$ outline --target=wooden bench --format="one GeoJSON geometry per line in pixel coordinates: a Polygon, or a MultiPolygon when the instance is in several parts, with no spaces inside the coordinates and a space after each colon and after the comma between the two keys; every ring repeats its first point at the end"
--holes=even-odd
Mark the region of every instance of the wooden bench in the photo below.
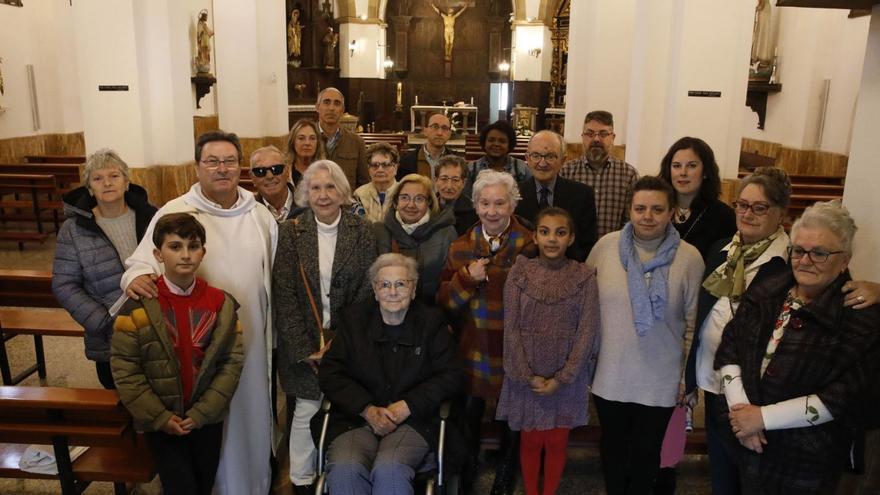
{"type": "Polygon", "coordinates": [[[760,167],[775,167],[776,157],[766,156],[751,152],[741,151],[739,162],[739,168],[751,171],[760,167]]]}
{"type": "Polygon", "coordinates": [[[27,163],[51,163],[84,164],[86,161],[86,157],[78,155],[29,155],[24,157],[27,163]]]}
{"type": "Polygon", "coordinates": [[[83,338],[84,330],[60,305],[55,298],[51,286],[52,273],[29,270],[1,269],[0,274],[0,300],[5,304],[17,307],[0,307],[0,335],[2,342],[0,349],[0,374],[4,385],[16,385],[35,372],[41,380],[46,378],[46,364],[42,336],[59,336],[83,338]],[[35,363],[17,375],[12,376],[6,345],[6,342],[19,335],[32,335],[34,340],[35,363]]]}
{"type": "Polygon", "coordinates": [[[20,251],[24,242],[33,241],[43,242],[48,236],[45,232],[43,225],[43,212],[51,212],[57,230],[59,223],[58,211],[62,208],[61,201],[42,197],[57,193],[57,184],[54,176],[47,174],[6,174],[0,173],[0,219],[5,221],[36,222],[37,232],[17,229],[3,231],[2,239],[18,241],[20,251]]]}
{"type": "MultiPolygon", "coordinates": [[[[484,155],[484,151],[480,145],[479,136],[468,134],[465,139],[465,159],[468,161],[472,161],[478,159],[484,155]]],[[[510,155],[520,159],[524,160],[530,138],[526,136],[517,136],[517,140],[513,150],[511,151],[510,155]]]]}
{"type": "Polygon", "coordinates": [[[408,147],[408,137],[406,134],[388,133],[360,133],[359,135],[363,140],[366,147],[378,142],[385,142],[393,146],[396,146],[401,155],[407,151],[408,147]]]}
{"type": "Polygon", "coordinates": [[[40,163],[26,164],[16,163],[2,163],[0,166],[0,173],[7,174],[46,174],[55,176],[58,187],[60,193],[65,193],[81,183],[81,165],[75,164],[53,163],[40,163]]]}
{"type": "Polygon", "coordinates": [[[115,391],[99,389],[74,389],[43,387],[0,387],[0,443],[0,477],[27,479],[59,479],[62,495],[80,495],[91,482],[113,482],[116,495],[126,494],[125,483],[146,483],[154,478],[155,469],[151,454],[142,435],[136,433],[132,425],[131,417],[121,404],[115,391]],[[38,474],[22,471],[18,463],[29,444],[50,445],[55,454],[59,475],[38,474]],[[88,450],[75,460],[70,461],[69,446],[88,446],[88,450]]]}

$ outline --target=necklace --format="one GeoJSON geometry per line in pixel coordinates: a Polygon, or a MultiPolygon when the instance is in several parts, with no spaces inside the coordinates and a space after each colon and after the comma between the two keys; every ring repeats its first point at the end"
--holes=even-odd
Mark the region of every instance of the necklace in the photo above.
{"type": "Polygon", "coordinates": [[[677,211],[674,218],[677,223],[681,224],[686,222],[690,216],[691,212],[690,208],[675,207],[677,211]]]}

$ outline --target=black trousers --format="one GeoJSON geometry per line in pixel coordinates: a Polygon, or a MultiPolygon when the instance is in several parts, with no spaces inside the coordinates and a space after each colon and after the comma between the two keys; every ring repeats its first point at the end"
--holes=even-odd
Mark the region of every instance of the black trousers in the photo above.
{"type": "Polygon", "coordinates": [[[600,453],[605,484],[608,495],[646,495],[650,493],[660,465],[660,454],[663,440],[667,426],[673,411],[673,407],[656,407],[606,400],[598,396],[593,395],[601,427],[600,453]]]}
{"type": "Polygon", "coordinates": [[[115,383],[112,375],[110,363],[108,362],[95,361],[97,375],[100,383],[106,389],[116,389],[115,383]]]}
{"type": "Polygon", "coordinates": [[[184,436],[175,436],[160,432],[149,432],[144,435],[152,452],[160,478],[164,495],[211,495],[219,462],[223,428],[223,422],[203,426],[184,436]]]}

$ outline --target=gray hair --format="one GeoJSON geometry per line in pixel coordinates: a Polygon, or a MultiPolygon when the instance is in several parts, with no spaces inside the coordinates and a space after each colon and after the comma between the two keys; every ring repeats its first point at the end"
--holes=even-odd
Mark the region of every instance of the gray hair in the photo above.
{"type": "Polygon", "coordinates": [[[117,152],[109,148],[102,148],[93,153],[88,157],[83,170],[82,176],[82,180],[87,189],[91,191],[90,183],[90,179],[93,172],[113,166],[117,167],[126,179],[126,182],[130,182],[130,171],[129,167],[123,159],[119,156],[117,152]]]}
{"type": "Polygon", "coordinates": [[[462,180],[466,180],[468,175],[468,166],[464,158],[457,155],[450,155],[442,155],[438,160],[436,168],[436,174],[439,178],[439,172],[442,168],[451,167],[460,168],[462,180]]]}
{"type": "Polygon", "coordinates": [[[248,163],[252,165],[256,158],[259,154],[268,153],[276,153],[282,158],[282,162],[286,162],[286,156],[280,149],[273,145],[269,145],[257,149],[251,153],[248,163]]]}
{"type": "Polygon", "coordinates": [[[343,199],[342,204],[347,205],[352,203],[352,191],[345,174],[338,164],[330,160],[318,160],[310,165],[303,174],[302,178],[294,193],[294,201],[298,207],[308,207],[308,193],[311,181],[314,175],[317,171],[322,169],[327,171],[336,188],[340,193],[343,199]]]}
{"type": "Polygon", "coordinates": [[[515,208],[521,197],[517,184],[513,176],[508,173],[487,169],[479,172],[473,186],[472,202],[476,205],[482,192],[485,187],[497,185],[501,185],[505,187],[511,204],[515,208]]]}
{"type": "Polygon", "coordinates": [[[531,150],[531,145],[534,139],[535,139],[539,136],[546,135],[554,137],[558,141],[559,149],[559,158],[564,160],[565,156],[565,142],[563,137],[558,133],[551,130],[541,130],[536,133],[530,138],[529,143],[528,149],[531,150]]]}
{"type": "Polygon", "coordinates": [[[836,236],[842,245],[841,249],[848,254],[852,254],[852,243],[857,227],[848,210],[839,199],[825,202],[817,202],[807,208],[801,216],[794,223],[791,230],[791,238],[794,239],[797,231],[801,228],[826,229],[836,236]]]}
{"type": "Polygon", "coordinates": [[[398,253],[387,253],[379,256],[368,269],[368,276],[371,283],[375,282],[381,269],[389,267],[403,267],[407,272],[407,278],[413,280],[414,286],[419,279],[418,266],[417,262],[414,258],[398,253]]]}
{"type": "Polygon", "coordinates": [[[327,87],[320,91],[317,97],[316,101],[316,105],[320,103],[323,96],[326,92],[330,91],[334,91],[338,93],[342,99],[342,102],[344,106],[345,104],[345,97],[343,93],[338,89],[334,87],[327,87]]]}

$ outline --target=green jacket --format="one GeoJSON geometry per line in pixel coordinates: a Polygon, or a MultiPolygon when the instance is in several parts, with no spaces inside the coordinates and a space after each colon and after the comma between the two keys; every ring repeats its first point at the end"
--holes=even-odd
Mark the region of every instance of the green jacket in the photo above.
{"type": "Polygon", "coordinates": [[[197,376],[194,381],[191,407],[185,412],[178,358],[165,326],[160,304],[157,299],[128,300],[114,322],[110,361],[112,372],[120,399],[144,431],[159,431],[173,415],[191,418],[200,426],[222,421],[238,384],[243,362],[241,331],[236,312],[238,305],[231,295],[226,294],[226,298],[217,317],[211,340],[197,376]]]}

